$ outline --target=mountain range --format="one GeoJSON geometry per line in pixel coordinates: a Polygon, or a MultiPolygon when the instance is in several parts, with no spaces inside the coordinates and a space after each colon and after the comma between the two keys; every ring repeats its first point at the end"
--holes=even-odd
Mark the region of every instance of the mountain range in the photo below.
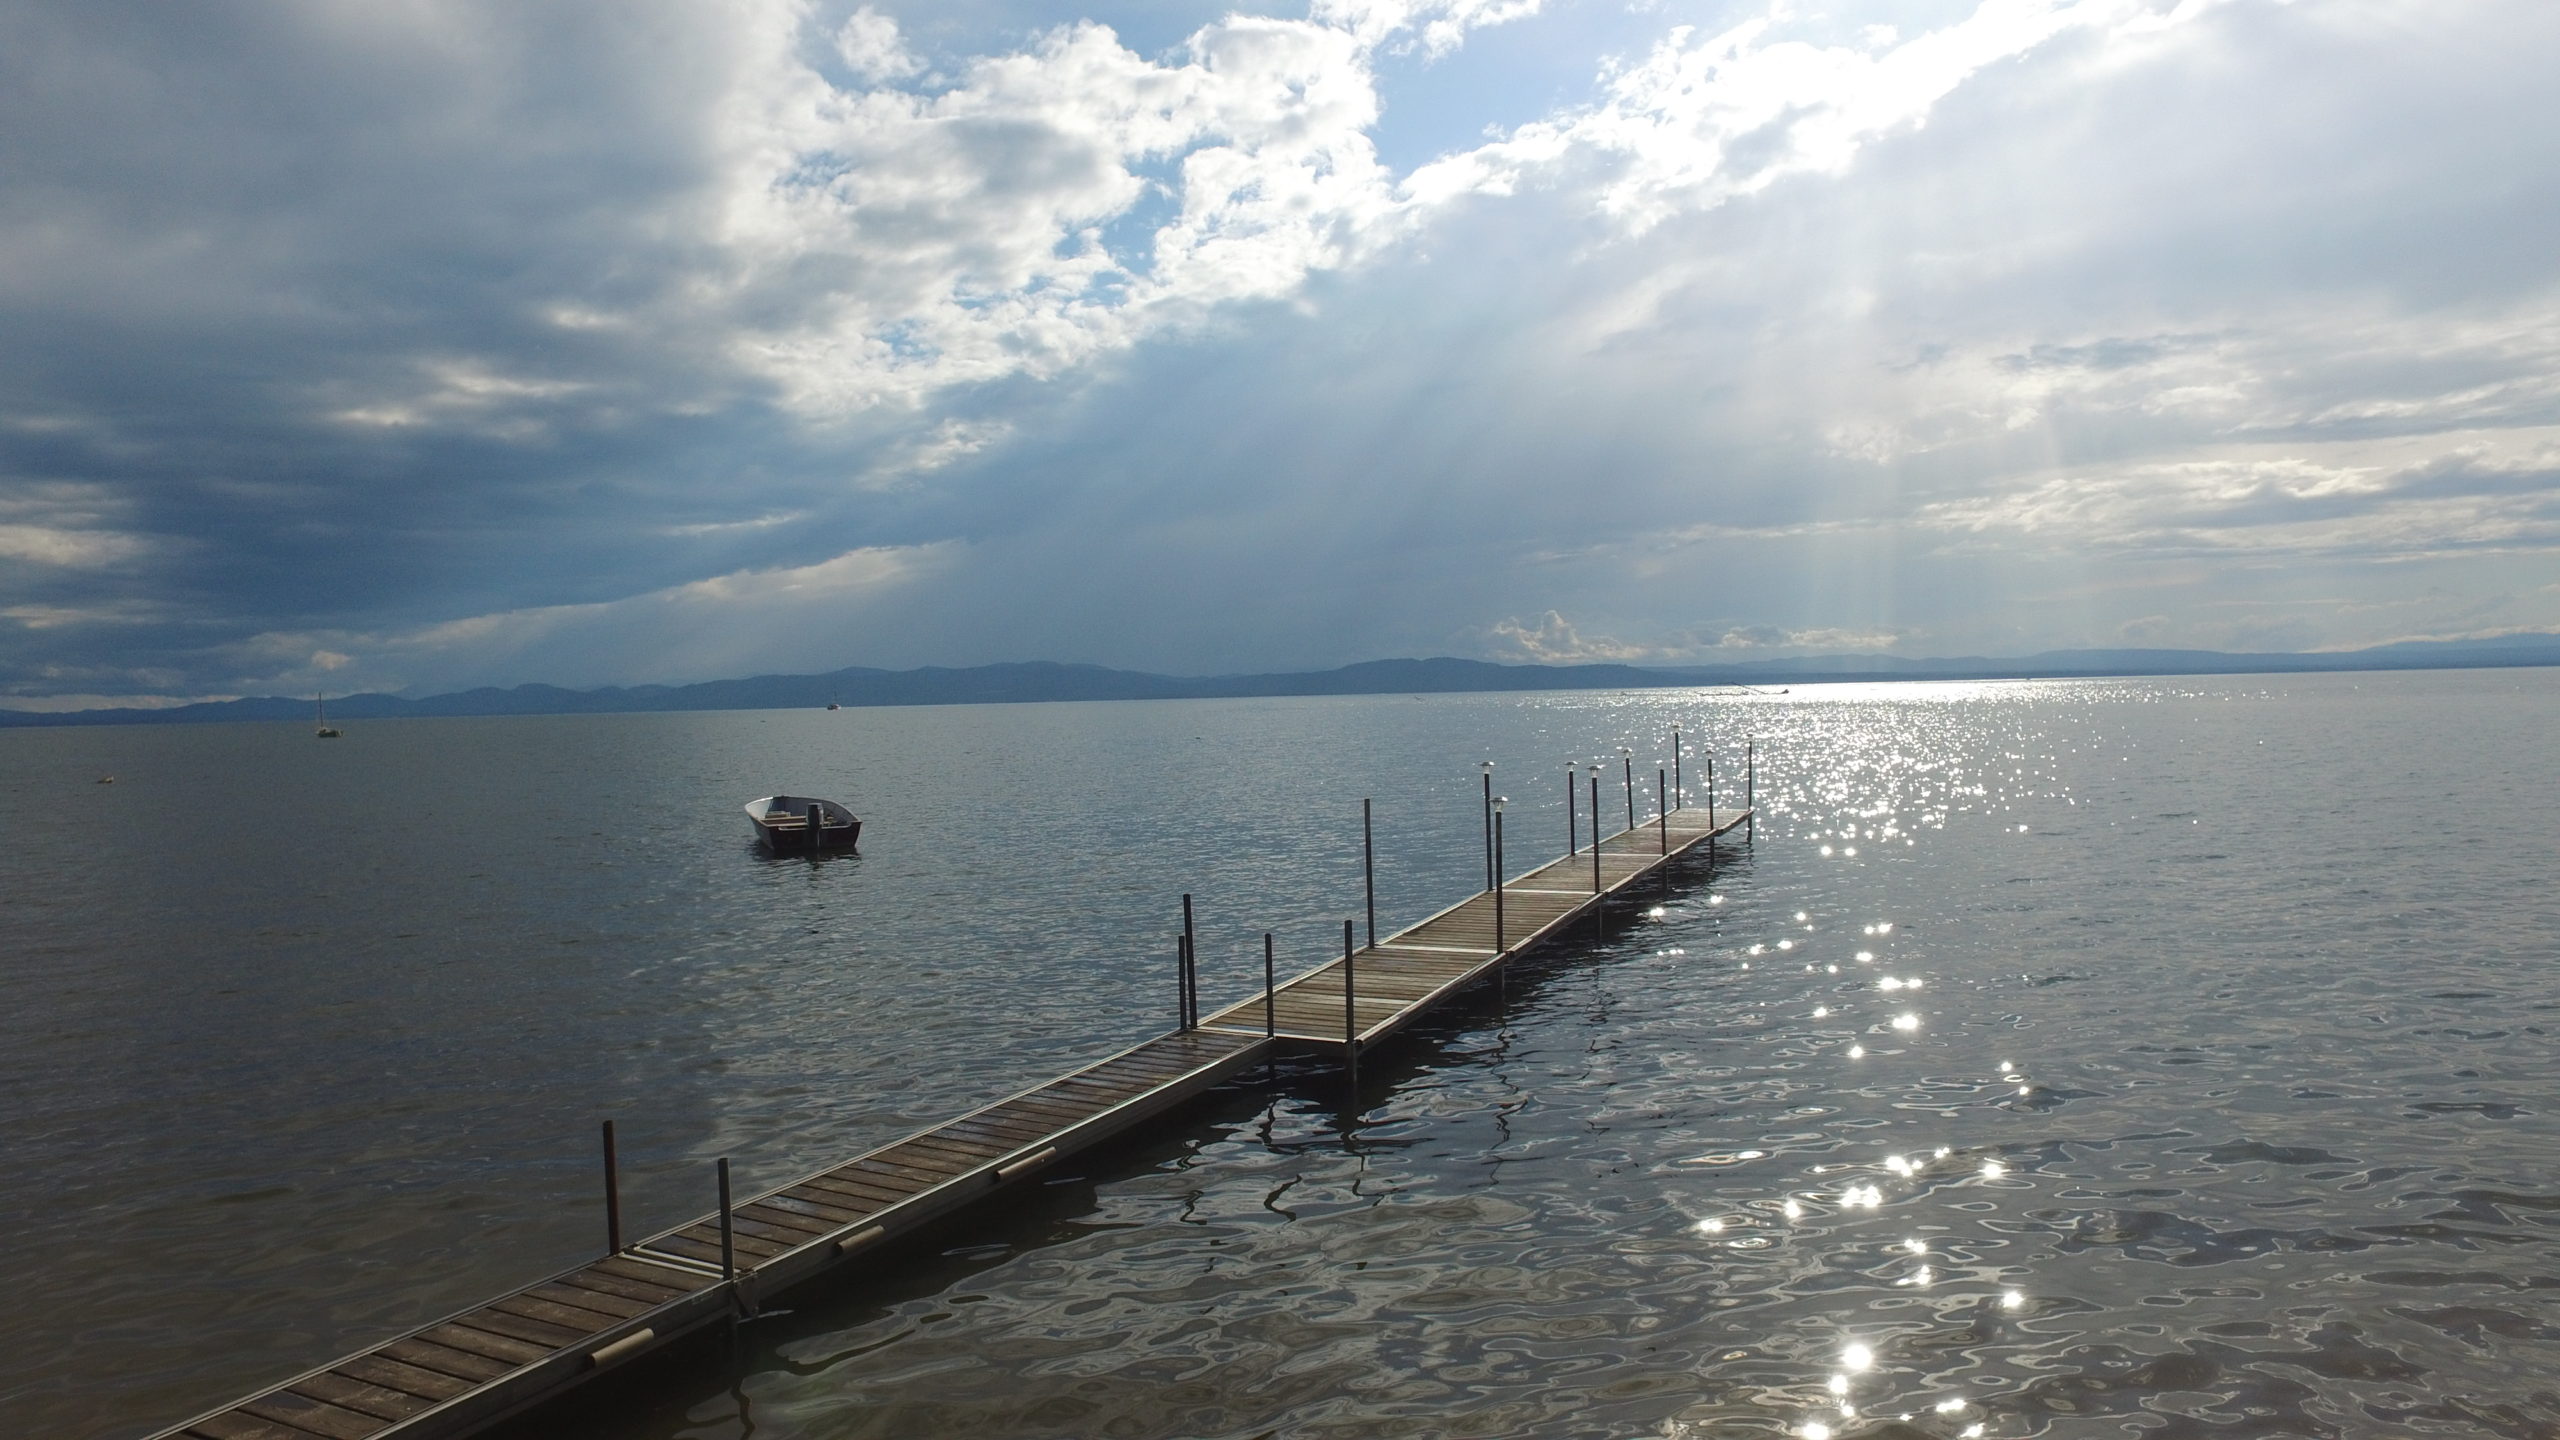
{"type": "MultiPolygon", "coordinates": [[[[1832,655],[1689,667],[1642,667],[1624,664],[1516,665],[1444,657],[1372,661],[1321,671],[1181,678],[1074,663],[1032,662],[895,671],[858,666],[824,673],[578,690],[543,684],[485,688],[413,698],[367,692],[331,700],[331,716],[349,720],[431,716],[476,716],[1107,700],[1782,685],[1837,682],[2281,673],[2560,665],[2560,634],[2523,634],[2476,640],[2402,642],[2357,651],[2256,653],[2155,649],[2059,650],[2017,658],[1832,655]]],[[[0,710],[0,727],[308,719],[308,699],[269,696],[150,709],[112,708],[55,713],[0,710]]]]}

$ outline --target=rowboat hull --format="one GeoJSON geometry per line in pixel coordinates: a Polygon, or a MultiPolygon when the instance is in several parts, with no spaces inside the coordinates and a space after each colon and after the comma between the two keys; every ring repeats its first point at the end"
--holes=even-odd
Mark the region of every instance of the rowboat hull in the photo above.
{"type": "Polygon", "coordinates": [[[805,853],[856,849],[862,825],[860,819],[836,802],[809,797],[780,795],[750,801],[743,807],[757,842],[774,853],[805,853]],[[810,810],[818,811],[818,827],[811,829],[810,810]]]}

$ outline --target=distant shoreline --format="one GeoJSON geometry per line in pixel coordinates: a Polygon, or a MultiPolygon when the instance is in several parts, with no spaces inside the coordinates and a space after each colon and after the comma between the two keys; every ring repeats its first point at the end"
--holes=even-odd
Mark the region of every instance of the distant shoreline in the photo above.
{"type": "MultiPolygon", "coordinates": [[[[1323,671],[1184,678],[1051,661],[895,671],[858,667],[818,674],[774,675],[699,683],[576,690],[541,684],[483,688],[411,699],[383,693],[331,697],[330,712],[340,720],[443,716],[587,714],[1114,700],[1659,688],[1766,687],[1833,683],[2124,678],[2536,667],[2560,665],[2560,635],[2535,634],[2480,641],[2408,642],[2351,652],[2258,654],[2183,650],[2062,650],[2013,659],[1970,657],[1916,659],[1871,655],[1816,657],[1715,666],[1511,665],[1444,657],[1366,662],[1323,671]]],[[[109,708],[56,712],[0,710],[0,728],[275,721],[311,718],[310,699],[270,696],[160,708],[109,708]]]]}

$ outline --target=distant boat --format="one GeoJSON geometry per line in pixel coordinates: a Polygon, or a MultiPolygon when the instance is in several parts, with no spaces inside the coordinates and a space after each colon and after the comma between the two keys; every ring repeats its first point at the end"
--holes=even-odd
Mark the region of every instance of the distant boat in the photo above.
{"type": "Polygon", "coordinates": [[[803,796],[775,795],[747,802],[744,808],[759,842],[775,852],[806,852],[814,850],[843,850],[855,848],[863,823],[845,807],[835,802],[803,796]]]}
{"type": "Polygon", "coordinates": [[[829,711],[838,711],[842,708],[840,704],[835,702],[830,702],[826,708],[829,711]]]}
{"type": "Polygon", "coordinates": [[[316,738],[341,738],[341,731],[327,723],[325,712],[325,697],[315,696],[318,713],[317,727],[315,733],[316,738]]]}

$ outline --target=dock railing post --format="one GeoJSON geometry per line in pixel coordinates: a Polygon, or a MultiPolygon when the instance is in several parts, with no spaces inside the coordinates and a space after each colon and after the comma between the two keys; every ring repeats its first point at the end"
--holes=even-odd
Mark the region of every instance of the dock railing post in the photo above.
{"type": "Polygon", "coordinates": [[[1177,934],[1177,1029],[1187,1031],[1190,1027],[1191,1002],[1189,988],[1190,982],[1188,948],[1183,938],[1177,934]]]}
{"type": "Polygon", "coordinates": [[[1266,932],[1264,938],[1266,982],[1265,1005],[1266,1038],[1276,1035],[1276,968],[1274,938],[1272,932],[1266,932]]]}
{"type": "Polygon", "coordinates": [[[1594,761],[1589,767],[1588,780],[1591,809],[1594,817],[1593,874],[1594,894],[1599,896],[1603,891],[1601,858],[1602,849],[1598,826],[1597,778],[1600,770],[1598,762],[1594,761]]]}
{"type": "Polygon", "coordinates": [[[607,1120],[604,1124],[604,1252],[609,1256],[619,1256],[622,1251],[622,1176],[620,1163],[614,1163],[614,1122],[607,1120]]]}
{"type": "Polygon", "coordinates": [[[1347,1060],[1355,1105],[1357,1100],[1358,1031],[1356,1020],[1356,983],[1352,922],[1346,918],[1343,924],[1343,966],[1345,985],[1345,1039],[1347,1060]]]}
{"type": "Polygon", "coordinates": [[[1576,764],[1568,763],[1565,789],[1568,802],[1569,856],[1579,854],[1579,835],[1577,807],[1576,764]]]}
{"type": "Polygon", "coordinates": [[[716,1163],[716,1170],[719,1206],[719,1224],[722,1274],[724,1281],[734,1286],[736,1278],[735,1266],[730,1166],[727,1157],[722,1157],[716,1163]]]}
{"type": "Polygon", "coordinates": [[[1622,759],[1625,781],[1627,828],[1631,832],[1635,827],[1635,813],[1633,808],[1632,787],[1632,750],[1622,746],[1619,750],[1622,759]]]}
{"type": "Polygon", "coordinates": [[[1493,762],[1488,760],[1480,762],[1483,791],[1483,817],[1484,854],[1487,889],[1491,889],[1493,864],[1491,776],[1494,768],[1493,762]]]}
{"type": "Polygon", "coordinates": [[[1364,889],[1366,906],[1368,947],[1374,949],[1376,944],[1375,927],[1374,845],[1371,799],[1363,798],[1364,889]]]}
{"type": "Polygon", "coordinates": [[[1714,760],[1713,753],[1709,752],[1706,757],[1706,787],[1708,815],[1711,830],[1716,826],[1716,802],[1714,760]]]}
{"type": "Polygon", "coordinates": [[[1658,768],[1658,793],[1660,797],[1660,814],[1658,818],[1658,827],[1660,834],[1660,852],[1667,856],[1668,851],[1667,828],[1667,820],[1669,812],[1669,789],[1667,772],[1658,768]]]}
{"type": "Polygon", "coordinates": [[[1181,949],[1182,968],[1184,979],[1184,1030],[1197,1028],[1199,1013],[1199,995],[1197,969],[1196,934],[1192,895],[1186,892],[1182,897],[1183,913],[1183,927],[1181,949]]]}
{"type": "Polygon", "coordinates": [[[806,814],[809,833],[809,848],[814,852],[823,849],[823,811],[821,806],[813,803],[808,808],[806,814]]]}
{"type": "Polygon", "coordinates": [[[1495,932],[1497,958],[1505,948],[1504,841],[1504,812],[1507,805],[1507,797],[1497,798],[1494,810],[1495,880],[1493,891],[1496,924],[1495,932]]]}
{"type": "Polygon", "coordinates": [[[1756,737],[1746,737],[1746,844],[1755,837],[1756,827],[1756,737]]]}
{"type": "Polygon", "coordinates": [[[1682,745],[1680,732],[1676,727],[1673,734],[1674,750],[1672,770],[1673,790],[1685,802],[1685,787],[1682,772],[1682,745]]]}
{"type": "Polygon", "coordinates": [[[619,1255],[623,1252],[615,1122],[609,1119],[602,1121],[602,1143],[606,1221],[608,1234],[608,1255],[619,1255]]]}

